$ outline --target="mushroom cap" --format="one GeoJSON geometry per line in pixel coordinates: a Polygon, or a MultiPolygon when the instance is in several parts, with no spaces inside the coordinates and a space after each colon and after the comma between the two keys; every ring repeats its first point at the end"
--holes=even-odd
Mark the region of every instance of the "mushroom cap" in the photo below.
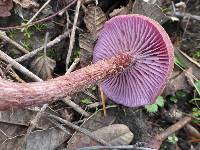
{"type": "Polygon", "coordinates": [[[101,87],[107,96],[111,99],[117,103],[130,107],[134,107],[154,103],[157,97],[161,94],[170,75],[173,69],[174,61],[173,63],[174,57],[173,47],[168,35],[164,29],[160,24],[153,20],[147,17],[140,15],[135,14],[133,15],[125,15],[117,16],[113,18],[106,22],[100,34],[96,45],[95,46],[93,54],[93,61],[94,63],[100,60],[108,59],[121,53],[126,52],[130,52],[134,59],[134,64],[133,64],[122,72],[114,76],[110,77],[101,83],[101,87]]]}

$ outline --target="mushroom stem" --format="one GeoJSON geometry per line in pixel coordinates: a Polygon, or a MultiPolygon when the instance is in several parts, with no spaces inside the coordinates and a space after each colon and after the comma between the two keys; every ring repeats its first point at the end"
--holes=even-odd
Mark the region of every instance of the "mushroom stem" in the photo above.
{"type": "Polygon", "coordinates": [[[0,80],[0,110],[4,110],[29,106],[41,105],[41,104],[53,102],[61,98],[82,90],[103,80],[122,71],[127,67],[133,62],[133,57],[127,53],[123,53],[116,56],[106,60],[99,61],[96,63],[63,76],[58,77],[50,80],[41,82],[25,83],[17,83],[11,82],[1,79],[0,80]]]}

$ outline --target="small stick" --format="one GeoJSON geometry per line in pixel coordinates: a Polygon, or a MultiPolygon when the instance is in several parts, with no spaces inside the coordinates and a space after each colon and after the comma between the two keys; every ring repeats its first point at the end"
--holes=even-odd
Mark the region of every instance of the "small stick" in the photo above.
{"type": "MultiPolygon", "coordinates": [[[[188,18],[188,20],[191,19],[200,21],[200,16],[194,15],[192,15],[188,13],[177,12],[176,9],[174,2],[172,1],[173,14],[172,15],[177,17],[181,17],[188,18]]],[[[186,26],[187,26],[187,25],[186,24],[186,26]]]]}
{"type": "Polygon", "coordinates": [[[101,103],[100,102],[97,102],[87,105],[88,108],[95,108],[101,105],[101,103]]]}
{"type": "Polygon", "coordinates": [[[89,113],[84,110],[78,105],[69,99],[71,99],[71,97],[65,97],[67,98],[63,98],[62,101],[67,104],[67,105],[71,107],[76,111],[82,115],[86,117],[89,117],[91,115],[89,113]]]}
{"type": "Polygon", "coordinates": [[[102,150],[107,149],[116,149],[114,150],[119,149],[125,150],[124,149],[139,150],[156,150],[156,149],[141,147],[140,147],[133,145],[122,145],[118,146],[95,146],[80,148],[76,150],[97,150],[104,149],[102,150]]]}
{"type": "Polygon", "coordinates": [[[5,40],[16,47],[19,51],[20,49],[20,52],[25,53],[25,54],[30,52],[27,50],[15,41],[8,37],[4,31],[0,31],[0,38],[1,38],[5,40]]]}
{"type": "MultiPolygon", "coordinates": [[[[25,25],[27,28],[29,25],[38,15],[50,2],[52,0],[50,0],[46,1],[46,2],[35,14],[25,25]]],[[[22,33],[24,29],[23,27],[22,31],[22,33]]]]}
{"type": "Polygon", "coordinates": [[[49,118],[48,119],[48,120],[58,127],[60,129],[67,134],[72,135],[66,128],[61,125],[63,124],[61,124],[56,121],[49,118]]]}
{"type": "Polygon", "coordinates": [[[76,26],[78,18],[79,12],[79,11],[81,4],[82,0],[78,0],[77,3],[75,14],[73,25],[70,37],[70,40],[68,52],[66,59],[66,72],[68,69],[68,67],[72,52],[73,46],[74,46],[75,38],[76,26]]]}
{"type": "MultiPolygon", "coordinates": [[[[18,61],[16,62],[21,62],[36,55],[37,53],[42,51],[44,48],[44,46],[42,46],[34,50],[29,53],[22,56],[14,60],[18,61]]],[[[62,40],[68,36],[69,32],[70,31],[67,31],[57,37],[53,40],[48,43],[47,42],[46,48],[49,48],[60,42],[62,40]]]]}
{"type": "Polygon", "coordinates": [[[74,61],[65,74],[65,75],[73,71],[78,63],[79,63],[80,59],[81,58],[75,58],[75,60],[74,61]]]}
{"type": "Polygon", "coordinates": [[[188,13],[175,12],[174,15],[178,17],[182,17],[189,18],[191,19],[200,21],[200,16],[194,15],[192,15],[188,13]]]}
{"type": "Polygon", "coordinates": [[[0,58],[13,66],[22,73],[26,75],[35,81],[42,81],[40,78],[31,72],[23,66],[17,62],[9,56],[2,51],[0,49],[0,58]]]}
{"type": "Polygon", "coordinates": [[[22,147],[27,138],[31,133],[34,128],[36,127],[37,123],[41,117],[42,115],[42,114],[48,106],[48,104],[44,104],[42,108],[40,110],[36,115],[34,119],[32,120],[31,121],[31,122],[26,134],[24,136],[20,142],[20,145],[19,143],[17,147],[16,150],[20,150],[22,147]]]}
{"type": "Polygon", "coordinates": [[[89,137],[93,139],[101,144],[109,146],[111,145],[109,144],[105,141],[101,139],[100,139],[93,134],[88,130],[84,128],[82,128],[72,123],[57,116],[47,113],[44,114],[51,118],[55,119],[60,122],[61,122],[74,129],[77,131],[81,132],[82,133],[83,133],[89,137]]]}
{"type": "MultiPolygon", "coordinates": [[[[74,0],[72,1],[65,7],[59,11],[47,17],[40,20],[38,20],[29,24],[29,27],[35,25],[35,24],[50,20],[51,19],[56,16],[61,12],[65,11],[66,10],[74,4],[75,4],[77,0],[74,0]]],[[[10,27],[0,28],[0,30],[7,30],[14,29],[18,29],[28,26],[26,25],[19,25],[21,26],[17,26],[11,27],[13,26],[10,27]]]]}
{"type": "Polygon", "coordinates": [[[83,93],[87,95],[95,100],[98,100],[98,98],[88,91],[87,90],[83,90],[83,93]]]}
{"type": "Polygon", "coordinates": [[[177,131],[184,127],[184,126],[190,122],[191,122],[192,118],[190,117],[185,117],[179,120],[179,121],[168,128],[163,132],[159,134],[155,135],[156,136],[152,139],[151,140],[148,145],[149,145],[149,147],[157,149],[161,148],[160,147],[160,146],[165,139],[172,134],[177,131]]]}

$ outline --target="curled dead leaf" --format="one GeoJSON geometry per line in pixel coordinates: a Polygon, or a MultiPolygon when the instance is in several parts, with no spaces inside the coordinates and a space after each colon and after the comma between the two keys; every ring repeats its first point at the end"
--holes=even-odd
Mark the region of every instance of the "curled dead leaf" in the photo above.
{"type": "Polygon", "coordinates": [[[6,17],[11,15],[10,11],[13,7],[13,3],[12,0],[0,0],[0,17],[6,17]]]}
{"type": "Polygon", "coordinates": [[[52,59],[44,55],[43,56],[37,57],[31,64],[31,70],[37,75],[44,80],[51,79],[52,77],[53,72],[56,65],[56,64],[55,60],[52,59]]]}
{"type": "Polygon", "coordinates": [[[86,66],[90,64],[92,60],[93,49],[95,44],[96,38],[95,38],[89,33],[83,33],[85,34],[80,34],[79,37],[79,45],[81,49],[80,52],[80,63],[82,67],[86,66]]]}
{"type": "Polygon", "coordinates": [[[164,97],[165,96],[170,95],[175,95],[175,92],[178,90],[183,90],[187,92],[190,92],[192,89],[192,87],[189,82],[187,77],[187,73],[192,74],[192,70],[190,69],[186,70],[185,72],[179,73],[173,72],[173,74],[172,74],[170,79],[167,84],[163,92],[164,97]]]}
{"type": "MultiPolygon", "coordinates": [[[[97,137],[104,140],[108,143],[112,145],[126,145],[130,144],[133,139],[133,134],[126,125],[120,124],[113,124],[99,129],[91,133],[93,134],[97,137]]],[[[86,135],[82,135],[82,137],[75,143],[70,146],[72,147],[67,147],[71,150],[77,149],[79,148],[93,146],[98,145],[100,144],[91,139],[87,136],[86,135]]]]}

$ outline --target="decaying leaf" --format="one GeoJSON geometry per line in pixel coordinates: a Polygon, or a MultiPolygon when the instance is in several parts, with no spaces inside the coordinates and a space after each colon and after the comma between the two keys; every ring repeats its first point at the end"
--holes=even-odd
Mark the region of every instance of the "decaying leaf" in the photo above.
{"type": "Polygon", "coordinates": [[[167,96],[168,95],[175,95],[175,92],[178,90],[183,90],[187,92],[190,92],[192,90],[192,86],[190,86],[190,84],[187,77],[188,72],[190,74],[192,74],[192,70],[190,69],[186,70],[185,72],[179,73],[178,74],[175,72],[173,72],[173,73],[165,88],[164,92],[163,90],[163,95],[167,96]]]}
{"type": "Polygon", "coordinates": [[[106,16],[100,7],[91,5],[89,5],[85,14],[84,21],[88,30],[89,30],[89,33],[80,34],[79,37],[79,45],[81,49],[80,54],[80,62],[82,67],[83,67],[90,64],[92,60],[92,56],[93,50],[94,45],[100,31],[103,27],[103,26],[107,19],[106,20],[106,16]]]}
{"type": "Polygon", "coordinates": [[[131,13],[132,5],[133,5],[132,2],[133,4],[132,0],[129,0],[129,4],[128,2],[127,6],[124,7],[123,5],[121,8],[114,9],[109,15],[111,17],[117,16],[120,15],[126,15],[131,13]]]}
{"type": "MultiPolygon", "coordinates": [[[[133,134],[126,125],[120,124],[113,124],[99,129],[91,133],[93,134],[97,137],[104,140],[108,143],[112,145],[125,145],[130,144],[130,143],[133,139],[133,134]]],[[[74,150],[79,148],[92,146],[96,145],[100,145],[97,142],[91,139],[87,136],[83,135],[79,140],[79,141],[75,143],[72,147],[67,147],[71,150],[74,150]]]]}
{"type": "Polygon", "coordinates": [[[37,3],[33,0],[13,0],[15,3],[20,5],[24,8],[38,7],[39,7],[39,4],[37,3]]]}
{"type": "MultiPolygon", "coordinates": [[[[87,129],[91,131],[92,132],[104,127],[111,125],[115,120],[116,117],[113,115],[113,111],[116,111],[116,109],[110,108],[108,109],[107,110],[107,116],[102,116],[102,112],[101,111],[103,110],[100,110],[96,113],[94,114],[85,121],[81,126],[82,127],[87,129]]],[[[76,148],[76,144],[79,143],[80,139],[84,136],[85,136],[84,134],[79,132],[75,132],[69,141],[68,144],[67,148],[69,149],[73,149],[76,148]]]]}
{"type": "Polygon", "coordinates": [[[92,56],[93,50],[95,44],[96,38],[95,38],[89,33],[83,33],[85,34],[80,34],[79,37],[79,45],[81,49],[80,50],[80,63],[82,67],[86,66],[90,64],[92,60],[92,56]]]}
{"type": "Polygon", "coordinates": [[[89,6],[88,5],[87,10],[85,14],[84,21],[86,25],[87,28],[92,35],[94,37],[98,37],[98,35],[100,31],[103,27],[103,26],[106,21],[107,20],[105,15],[101,8],[97,6],[89,6]]]}
{"type": "Polygon", "coordinates": [[[11,15],[10,11],[13,7],[13,3],[12,0],[0,0],[0,17],[6,17],[11,15]]]}
{"type": "Polygon", "coordinates": [[[43,56],[37,57],[31,64],[31,70],[37,75],[44,80],[49,79],[53,78],[52,77],[52,74],[56,65],[56,64],[55,60],[52,59],[44,55],[43,56]]]}
{"type": "MultiPolygon", "coordinates": [[[[37,112],[37,111],[32,110],[28,109],[20,109],[18,110],[8,111],[4,111],[0,112],[0,125],[3,121],[3,123],[6,123],[10,125],[12,124],[15,125],[25,126],[29,126],[30,121],[36,116],[37,112]]],[[[44,117],[42,116],[38,122],[37,124],[37,128],[42,129],[46,129],[51,127],[54,126],[51,122],[44,117]]]]}
{"type": "MultiPolygon", "coordinates": [[[[57,128],[50,128],[46,130],[40,130],[32,132],[28,137],[22,148],[22,150],[45,150],[56,149],[57,147],[68,139],[70,135],[57,128]]],[[[17,136],[10,139],[7,139],[7,140],[1,143],[1,145],[0,149],[3,150],[12,150],[16,148],[21,140],[22,136],[17,136]]]]}
{"type": "Polygon", "coordinates": [[[146,2],[142,0],[135,0],[132,11],[132,13],[136,14],[140,14],[151,18],[155,20],[161,24],[162,24],[168,20],[168,17],[163,13],[161,8],[156,4],[151,4],[153,3],[146,2]]]}

